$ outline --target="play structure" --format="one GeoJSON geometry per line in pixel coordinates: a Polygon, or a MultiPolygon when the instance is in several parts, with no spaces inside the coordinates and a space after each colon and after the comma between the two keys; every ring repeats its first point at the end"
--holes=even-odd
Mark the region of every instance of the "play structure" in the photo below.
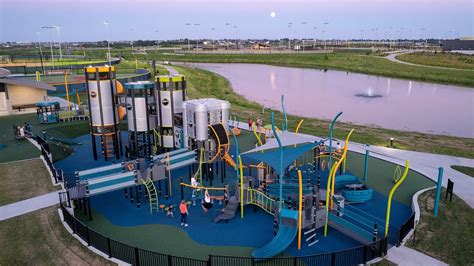
{"type": "MultiPolygon", "coordinates": [[[[253,246],[252,257],[256,260],[267,260],[286,252],[308,252],[325,249],[327,245],[340,238],[367,245],[381,239],[389,229],[391,196],[388,201],[386,219],[371,212],[370,207],[376,197],[381,197],[364,179],[347,170],[349,141],[353,131],[348,132],[345,141],[333,146],[332,130],[339,113],[331,125],[329,138],[321,138],[298,133],[304,121],[299,121],[294,132],[289,131],[285,113],[280,129],[276,126],[273,112],[271,124],[262,127],[261,120],[250,127],[240,127],[238,118],[231,119],[229,101],[211,98],[186,100],[186,78],[181,75],[156,76],[154,82],[133,82],[124,84],[123,91],[115,81],[114,67],[86,67],[87,91],[90,103],[92,148],[95,162],[115,160],[113,164],[75,171],[74,177],[67,180],[68,198],[92,220],[92,208],[121,226],[139,225],[156,223],[176,226],[164,212],[174,208],[184,199],[192,213],[189,218],[201,222],[188,232],[191,238],[203,239],[203,235],[220,235],[215,239],[221,239],[220,233],[236,227],[249,229],[252,238],[265,231],[266,241],[253,246]],[[127,121],[126,143],[121,145],[121,120],[127,121]],[[239,141],[247,141],[246,150],[239,150],[239,141]],[[115,205],[125,204],[123,198],[137,206],[115,205]],[[258,216],[267,222],[261,222],[251,219],[258,216]],[[203,215],[193,215],[202,209],[203,215]],[[260,231],[252,231],[255,225],[260,231]]],[[[399,175],[392,192],[403,182],[409,167],[407,163],[404,175],[399,175]]],[[[225,245],[239,245],[229,241],[225,245]]]]}
{"type": "Polygon", "coordinates": [[[38,117],[39,122],[43,124],[59,123],[59,114],[60,106],[59,102],[51,101],[42,101],[35,104],[37,109],[36,109],[38,117]]]}
{"type": "Polygon", "coordinates": [[[105,160],[115,157],[118,160],[123,153],[122,146],[122,140],[120,134],[120,121],[123,117],[123,112],[119,107],[119,95],[123,95],[124,91],[117,85],[114,66],[106,66],[102,67],[85,67],[86,87],[89,102],[90,124],[90,130],[92,141],[93,155],[95,160],[99,159],[97,154],[101,154],[105,160]],[[97,146],[100,146],[100,152],[97,151],[97,146]],[[99,137],[99,143],[97,143],[96,137],[99,137]]]}

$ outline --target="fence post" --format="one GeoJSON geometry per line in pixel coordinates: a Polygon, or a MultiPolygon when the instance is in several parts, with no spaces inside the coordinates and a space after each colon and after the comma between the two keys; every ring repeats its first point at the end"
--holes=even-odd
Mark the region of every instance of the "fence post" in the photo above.
{"type": "Polygon", "coordinates": [[[112,257],[111,242],[109,237],[107,237],[107,241],[108,253],[109,258],[113,258],[112,257]]]}
{"type": "Polygon", "coordinates": [[[293,257],[293,265],[296,266],[297,266],[297,257],[293,257]]]}
{"type": "Polygon", "coordinates": [[[207,263],[207,266],[211,266],[211,255],[209,255],[207,263]]]}
{"type": "Polygon", "coordinates": [[[134,249],[135,253],[135,265],[139,266],[140,265],[139,256],[139,250],[136,246],[134,249]]]}
{"type": "Polygon", "coordinates": [[[73,219],[73,229],[72,227],[73,234],[76,234],[76,219],[73,219]]]}
{"type": "Polygon", "coordinates": [[[87,245],[90,246],[90,231],[88,226],[86,226],[86,231],[87,245]]]}
{"type": "Polygon", "coordinates": [[[364,265],[367,261],[367,256],[368,246],[366,245],[364,245],[363,258],[364,265]]]}
{"type": "Polygon", "coordinates": [[[333,252],[331,254],[331,266],[335,266],[336,264],[336,254],[337,253],[333,252]]]}
{"type": "Polygon", "coordinates": [[[168,265],[168,266],[172,266],[173,265],[172,260],[172,256],[171,255],[167,255],[168,265]]]}

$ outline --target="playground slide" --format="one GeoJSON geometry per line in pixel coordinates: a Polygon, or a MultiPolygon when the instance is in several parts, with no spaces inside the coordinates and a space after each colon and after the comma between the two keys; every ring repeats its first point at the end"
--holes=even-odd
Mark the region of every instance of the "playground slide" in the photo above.
{"type": "Polygon", "coordinates": [[[277,235],[266,245],[253,251],[252,254],[253,257],[259,259],[267,259],[276,256],[282,252],[292,243],[295,238],[297,234],[298,228],[297,224],[298,218],[298,212],[294,210],[283,209],[281,213],[281,223],[277,235]]]}

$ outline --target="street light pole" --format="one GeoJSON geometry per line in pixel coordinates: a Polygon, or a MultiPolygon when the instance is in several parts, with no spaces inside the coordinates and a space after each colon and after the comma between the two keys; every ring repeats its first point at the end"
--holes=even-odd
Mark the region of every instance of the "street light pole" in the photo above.
{"type": "Polygon", "coordinates": [[[315,30],[319,29],[317,27],[313,27],[313,28],[315,32],[315,36],[313,38],[313,51],[315,49],[316,41],[316,33],[317,31],[315,30]]]}
{"type": "MultiPolygon", "coordinates": [[[[188,36],[187,40],[188,38],[188,52],[190,49],[190,38],[189,37],[191,36],[188,36]]],[[[191,23],[187,23],[184,25],[188,26],[191,26],[191,23]]]]}
{"type": "MultiPolygon", "coordinates": [[[[326,25],[330,24],[328,22],[324,22],[326,23],[323,23],[324,29],[326,29],[326,25]]],[[[326,39],[324,39],[324,50],[326,50],[326,39]]],[[[324,30],[323,32],[325,32],[324,30]]]]}
{"type": "MultiPolygon", "coordinates": [[[[198,50],[198,38],[196,35],[196,53],[198,50]]],[[[195,23],[194,26],[196,27],[200,25],[201,24],[195,23]]],[[[197,28],[196,31],[197,33],[197,28]]]]}
{"type": "MultiPolygon", "coordinates": [[[[215,49],[215,43],[213,37],[211,37],[212,47],[213,52],[215,49]]],[[[213,31],[212,35],[214,35],[215,28],[211,28],[212,33],[213,31]]]]}
{"type": "Polygon", "coordinates": [[[109,31],[109,26],[110,22],[106,21],[104,21],[105,27],[106,25],[107,38],[107,42],[108,56],[109,66],[111,66],[111,57],[110,48],[109,31]]]}
{"type": "Polygon", "coordinates": [[[59,29],[62,27],[58,26],[51,26],[56,29],[58,41],[59,51],[61,61],[62,59],[62,50],[60,40],[59,29]]]}
{"type": "Polygon", "coordinates": [[[38,43],[40,54],[40,59],[43,72],[43,75],[45,75],[45,68],[43,62],[43,54],[41,44],[40,36],[40,32],[37,32],[38,39],[38,43]]]}
{"type": "MultiPolygon", "coordinates": [[[[51,57],[52,67],[54,70],[54,62],[53,45],[51,31],[49,31],[50,39],[50,47],[51,57]]],[[[44,29],[48,29],[50,30],[53,28],[50,26],[45,26],[41,27],[44,29]]]]}
{"type": "Polygon", "coordinates": [[[288,49],[291,50],[291,30],[292,24],[290,21],[288,24],[289,33],[288,38],[288,49]]]}

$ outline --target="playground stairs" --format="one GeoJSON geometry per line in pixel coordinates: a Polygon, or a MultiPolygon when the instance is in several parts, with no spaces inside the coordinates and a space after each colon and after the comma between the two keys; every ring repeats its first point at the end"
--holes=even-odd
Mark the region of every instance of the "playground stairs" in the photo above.
{"type": "Polygon", "coordinates": [[[114,146],[113,139],[112,135],[105,135],[102,142],[102,147],[103,153],[105,158],[110,158],[114,157],[114,146]]]}
{"type": "Polygon", "coordinates": [[[148,196],[150,203],[150,213],[153,213],[153,211],[159,212],[158,196],[156,188],[152,180],[148,177],[147,178],[145,181],[142,181],[144,184],[148,194],[148,196]]]}
{"type": "Polygon", "coordinates": [[[320,241],[316,239],[316,228],[312,228],[307,230],[304,232],[305,239],[307,243],[308,247],[310,247],[315,244],[319,242],[320,241]]]}

